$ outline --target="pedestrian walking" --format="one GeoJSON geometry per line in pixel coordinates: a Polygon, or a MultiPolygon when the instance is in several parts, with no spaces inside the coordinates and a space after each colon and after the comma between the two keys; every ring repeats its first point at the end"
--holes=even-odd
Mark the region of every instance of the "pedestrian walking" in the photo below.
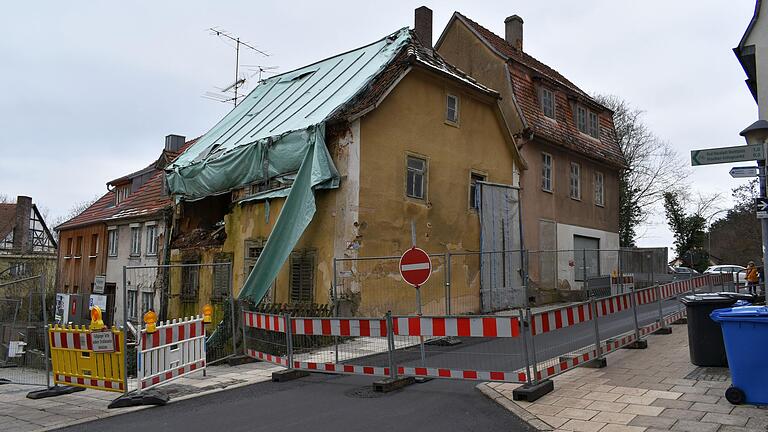
{"type": "Polygon", "coordinates": [[[746,274],[747,286],[750,294],[756,294],[757,290],[757,286],[759,281],[759,275],[758,270],[755,266],[753,261],[750,261],[747,266],[746,271],[745,269],[746,274]]]}

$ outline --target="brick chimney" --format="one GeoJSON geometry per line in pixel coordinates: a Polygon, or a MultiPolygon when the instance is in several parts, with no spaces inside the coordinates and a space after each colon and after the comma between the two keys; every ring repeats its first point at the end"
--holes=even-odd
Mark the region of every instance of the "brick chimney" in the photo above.
{"type": "Polygon", "coordinates": [[[169,151],[176,152],[184,145],[185,141],[185,136],[171,134],[165,137],[165,150],[169,151]]]}
{"type": "Polygon", "coordinates": [[[425,6],[415,9],[414,20],[414,30],[420,42],[427,47],[432,48],[432,24],[433,20],[432,15],[432,10],[425,6]]]}
{"type": "Polygon", "coordinates": [[[16,202],[16,206],[15,223],[13,231],[13,248],[15,252],[22,254],[29,252],[31,250],[31,246],[29,236],[29,231],[30,219],[32,208],[32,198],[27,196],[18,196],[16,202]]]}
{"type": "Polygon", "coordinates": [[[505,40],[517,50],[522,51],[523,49],[523,19],[517,15],[513,15],[505,19],[505,40]]]}

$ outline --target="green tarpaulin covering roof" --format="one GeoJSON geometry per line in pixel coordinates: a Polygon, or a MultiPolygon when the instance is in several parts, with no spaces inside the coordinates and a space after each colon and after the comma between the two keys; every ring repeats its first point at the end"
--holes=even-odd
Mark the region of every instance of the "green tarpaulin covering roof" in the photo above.
{"type": "Polygon", "coordinates": [[[244,284],[239,296],[257,302],[261,300],[315,213],[314,188],[338,188],[339,177],[325,144],[325,123],[368,85],[377,74],[382,71],[412,38],[410,31],[404,28],[374,43],[265,80],[258,85],[243,101],[167,168],[169,191],[179,199],[194,200],[277,178],[290,179],[289,188],[267,190],[251,199],[265,199],[288,196],[256,265],[244,284]]]}

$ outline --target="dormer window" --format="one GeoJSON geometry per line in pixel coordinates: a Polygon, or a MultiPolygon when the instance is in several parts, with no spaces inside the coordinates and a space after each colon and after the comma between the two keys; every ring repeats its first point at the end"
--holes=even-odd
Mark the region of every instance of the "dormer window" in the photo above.
{"type": "Polygon", "coordinates": [[[599,118],[597,114],[580,105],[578,105],[576,109],[576,121],[579,131],[589,135],[594,138],[599,138],[599,118]]]}
{"type": "Polygon", "coordinates": [[[122,202],[128,197],[130,189],[130,185],[126,185],[124,186],[120,186],[116,188],[116,205],[118,205],[122,202]]]}
{"type": "Polygon", "coordinates": [[[550,118],[555,119],[555,104],[554,93],[549,89],[540,86],[539,97],[540,95],[540,104],[544,115],[550,118]]]}

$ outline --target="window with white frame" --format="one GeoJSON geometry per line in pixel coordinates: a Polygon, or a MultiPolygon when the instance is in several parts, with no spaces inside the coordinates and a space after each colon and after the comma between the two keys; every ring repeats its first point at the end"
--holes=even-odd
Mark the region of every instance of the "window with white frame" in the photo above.
{"type": "Polygon", "coordinates": [[[542,157],[541,186],[543,191],[552,192],[553,188],[552,176],[553,174],[553,159],[551,155],[547,153],[542,153],[542,157]]]}
{"type": "Polygon", "coordinates": [[[595,138],[599,138],[599,117],[597,113],[591,111],[580,105],[577,105],[576,110],[576,122],[578,130],[595,138]]]}
{"type": "Polygon", "coordinates": [[[576,163],[570,163],[570,196],[572,199],[581,200],[580,175],[580,165],[576,163]]]}
{"type": "Polygon", "coordinates": [[[117,188],[116,187],[115,193],[116,191],[116,205],[118,205],[122,202],[126,200],[129,195],[130,191],[130,185],[124,185],[126,186],[121,186],[117,188]]]}
{"type": "Polygon", "coordinates": [[[412,156],[407,156],[407,163],[406,194],[409,197],[424,200],[426,197],[427,173],[427,161],[424,159],[412,156]]]}
{"type": "Polygon", "coordinates": [[[448,94],[446,98],[446,122],[454,124],[458,124],[459,120],[459,97],[455,95],[448,94]]]}
{"type": "Polygon", "coordinates": [[[599,138],[599,116],[595,113],[590,111],[588,116],[589,120],[588,129],[588,134],[594,138],[599,138]]]}
{"type": "Polygon", "coordinates": [[[129,320],[133,321],[137,321],[138,317],[137,310],[137,291],[135,290],[129,289],[127,293],[127,298],[128,302],[127,306],[128,312],[128,316],[129,320]]]}
{"type": "Polygon", "coordinates": [[[146,255],[157,255],[157,225],[148,225],[146,228],[146,235],[147,239],[146,250],[146,255]]]}
{"type": "Polygon", "coordinates": [[[576,121],[578,130],[584,133],[588,133],[587,124],[587,109],[582,106],[578,105],[576,108],[576,121]]]}
{"type": "Polygon", "coordinates": [[[130,256],[141,256],[141,234],[140,227],[131,227],[131,243],[130,256]]]}
{"type": "Polygon", "coordinates": [[[544,115],[550,118],[555,119],[555,102],[554,93],[550,90],[541,86],[539,91],[540,97],[540,104],[544,115]]]}
{"type": "Polygon", "coordinates": [[[117,229],[113,229],[108,231],[108,256],[114,257],[118,256],[118,233],[117,229]]]}
{"type": "Polygon", "coordinates": [[[154,310],[154,293],[150,292],[141,292],[141,311],[142,317],[144,313],[150,310],[154,310]]]}
{"type": "Polygon", "coordinates": [[[595,204],[598,206],[604,206],[604,176],[602,172],[595,172],[594,184],[595,196],[595,204]]]}

